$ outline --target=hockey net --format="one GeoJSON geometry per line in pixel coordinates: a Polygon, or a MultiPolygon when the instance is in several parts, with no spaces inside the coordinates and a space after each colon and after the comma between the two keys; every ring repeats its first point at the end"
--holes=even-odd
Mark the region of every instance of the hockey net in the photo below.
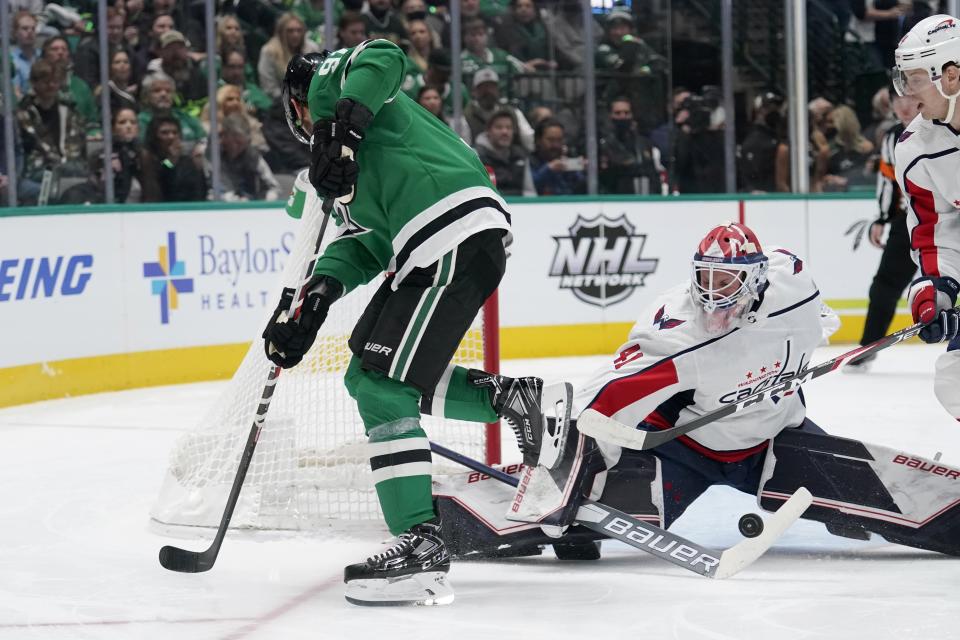
{"type": "MultiPolygon", "coordinates": [[[[351,329],[382,280],[378,279],[344,297],[333,306],[310,352],[297,367],[281,372],[231,524],[231,528],[309,531],[340,523],[382,522],[371,478],[363,425],[342,378],[351,356],[347,344],[351,329]]],[[[224,392],[194,430],[180,437],[172,450],[160,494],[150,514],[155,527],[174,532],[185,527],[217,528],[271,365],[265,357],[259,332],[224,392]]],[[[423,416],[423,427],[433,440],[476,459],[499,462],[499,433],[496,427],[423,416]]],[[[497,372],[495,297],[480,313],[458,349],[455,363],[497,372]]],[[[282,286],[297,287],[313,252],[322,219],[320,203],[310,194],[305,205],[293,251],[282,277],[282,286]]],[[[435,457],[434,473],[453,472],[435,457]]],[[[328,225],[324,246],[333,235],[334,223],[328,225]]]]}

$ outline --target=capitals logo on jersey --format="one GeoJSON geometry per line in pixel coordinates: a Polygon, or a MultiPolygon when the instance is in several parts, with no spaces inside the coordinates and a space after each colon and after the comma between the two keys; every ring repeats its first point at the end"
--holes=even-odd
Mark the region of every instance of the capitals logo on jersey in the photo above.
{"type": "Polygon", "coordinates": [[[659,259],[642,257],[647,236],[636,232],[624,213],[619,218],[611,219],[601,215],[589,220],[579,215],[566,236],[553,236],[557,246],[548,275],[560,279],[559,288],[570,290],[576,298],[590,305],[606,307],[626,299],[636,287],[643,286],[646,276],[655,272],[659,259]]]}
{"type": "Polygon", "coordinates": [[[801,272],[803,268],[803,260],[799,258],[794,254],[784,249],[774,249],[774,252],[780,253],[789,256],[793,263],[793,274],[795,275],[801,272]]]}
{"type": "Polygon", "coordinates": [[[658,326],[659,330],[670,329],[674,328],[683,324],[685,321],[670,318],[665,312],[665,306],[661,306],[661,308],[657,311],[653,320],[653,324],[658,326]]]}

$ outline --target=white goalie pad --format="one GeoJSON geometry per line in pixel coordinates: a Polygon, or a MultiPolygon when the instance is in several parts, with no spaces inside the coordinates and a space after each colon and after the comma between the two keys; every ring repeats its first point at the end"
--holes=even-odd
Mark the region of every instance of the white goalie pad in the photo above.
{"type": "MultiPolygon", "coordinates": [[[[932,524],[960,503],[960,467],[881,446],[838,437],[787,430],[776,438],[766,458],[758,498],[763,508],[769,508],[790,495],[801,482],[811,491],[818,516],[812,519],[857,522],[864,526],[871,521],[916,530],[932,524]]],[[[877,530],[872,524],[867,530],[877,530]]]]}

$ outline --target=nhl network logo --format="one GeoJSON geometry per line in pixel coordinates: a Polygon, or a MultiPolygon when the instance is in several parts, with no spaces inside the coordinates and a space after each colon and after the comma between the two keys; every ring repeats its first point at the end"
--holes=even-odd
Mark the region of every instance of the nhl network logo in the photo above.
{"type": "Polygon", "coordinates": [[[578,299],[589,304],[604,307],[617,303],[627,298],[637,286],[643,286],[645,277],[657,270],[658,258],[641,258],[647,235],[636,234],[633,226],[623,213],[618,219],[611,219],[602,215],[588,220],[579,215],[569,230],[569,236],[554,236],[557,245],[549,275],[560,278],[559,288],[570,289],[578,299]]]}

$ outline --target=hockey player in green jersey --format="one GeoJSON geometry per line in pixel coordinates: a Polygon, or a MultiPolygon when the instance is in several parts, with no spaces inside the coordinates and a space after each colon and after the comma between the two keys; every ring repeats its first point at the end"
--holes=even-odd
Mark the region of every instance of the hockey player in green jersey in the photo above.
{"type": "Polygon", "coordinates": [[[542,384],[537,378],[509,378],[451,365],[452,356],[482,305],[503,278],[511,217],[474,151],[440,121],[400,91],[405,69],[403,52],[387,40],[368,40],[353,48],[295,57],[287,68],[282,98],[292,132],[311,147],[310,179],[320,198],[336,200],[337,235],[317,260],[298,322],[282,320],[283,301],[264,332],[266,355],[284,369],[298,364],[313,342],[333,302],[384,273],[388,274],[358,321],[348,342],[353,356],[344,377],[347,389],[355,400],[368,437],[372,476],[388,528],[398,539],[395,545],[361,563],[345,567],[346,598],[357,604],[443,604],[454,599],[446,578],[449,560],[432,499],[430,443],[419,422],[422,413],[484,423],[505,416],[514,426],[522,451],[535,451],[543,422],[539,407],[542,384]]]}

